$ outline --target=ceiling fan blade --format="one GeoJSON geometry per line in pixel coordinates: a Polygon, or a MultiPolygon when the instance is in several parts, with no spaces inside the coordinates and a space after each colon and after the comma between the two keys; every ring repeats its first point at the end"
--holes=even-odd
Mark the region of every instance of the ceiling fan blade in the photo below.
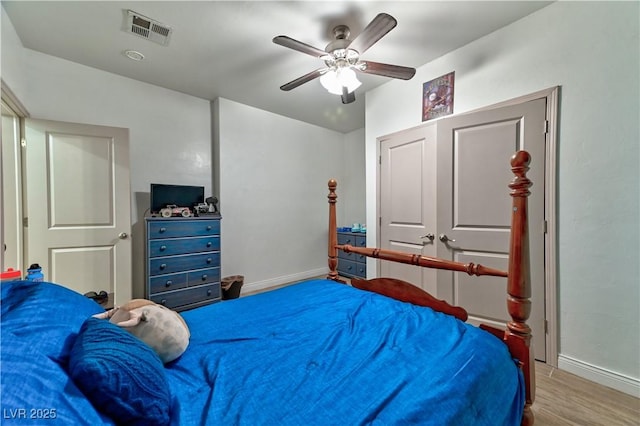
{"type": "Polygon", "coordinates": [[[379,13],[367,26],[352,42],[348,47],[355,50],[361,55],[397,25],[397,21],[392,16],[385,13],[379,13]]]}
{"type": "Polygon", "coordinates": [[[283,35],[279,35],[281,36],[274,37],[272,41],[276,44],[310,55],[319,58],[328,54],[324,51],[307,44],[283,35]]]}
{"type": "Polygon", "coordinates": [[[408,67],[387,64],[369,61],[362,61],[353,69],[365,73],[400,79],[407,80],[411,79],[416,74],[416,69],[408,67]]]}
{"type": "Polygon", "coordinates": [[[355,101],[355,91],[350,92],[349,94],[347,87],[342,86],[344,87],[342,88],[343,92],[341,98],[343,104],[347,104],[351,103],[355,101]]]}
{"type": "Polygon", "coordinates": [[[281,86],[280,89],[284,91],[289,91],[297,87],[314,79],[319,77],[326,72],[327,68],[320,68],[298,78],[292,81],[281,86]]]}

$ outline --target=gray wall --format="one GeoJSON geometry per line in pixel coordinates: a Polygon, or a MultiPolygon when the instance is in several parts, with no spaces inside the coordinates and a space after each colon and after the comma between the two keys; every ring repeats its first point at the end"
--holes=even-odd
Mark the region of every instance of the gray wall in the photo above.
{"type": "MultiPolygon", "coordinates": [[[[253,290],[324,274],[327,269],[327,182],[331,177],[341,182],[345,180],[343,171],[346,160],[343,153],[345,135],[221,98],[215,101],[213,109],[217,126],[214,132],[215,151],[219,157],[218,165],[220,205],[222,216],[222,275],[245,275],[245,290],[253,290]]],[[[349,204],[347,196],[339,209],[349,204]]],[[[364,201],[360,208],[364,214],[364,201]]]]}
{"type": "Polygon", "coordinates": [[[365,159],[365,129],[363,128],[344,135],[344,167],[343,171],[344,177],[343,181],[339,183],[338,191],[339,195],[338,203],[339,203],[342,222],[346,226],[355,223],[366,223],[366,212],[365,159]]]}
{"type": "Polygon", "coordinates": [[[376,137],[421,124],[421,92],[423,82],[455,70],[455,113],[464,112],[556,86],[561,86],[558,151],[558,232],[559,367],[639,396],[640,383],[639,204],[639,116],[639,15],[639,2],[556,2],[548,7],[419,68],[415,77],[409,82],[391,82],[366,94],[367,219],[370,230],[374,229],[376,190],[376,137]]]}

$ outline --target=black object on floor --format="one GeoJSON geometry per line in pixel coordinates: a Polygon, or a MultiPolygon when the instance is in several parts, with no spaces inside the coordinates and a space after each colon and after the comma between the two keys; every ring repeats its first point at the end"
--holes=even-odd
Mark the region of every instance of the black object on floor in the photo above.
{"type": "Polygon", "coordinates": [[[240,293],[244,280],[244,276],[240,275],[233,275],[235,276],[224,277],[221,284],[222,290],[222,300],[235,299],[239,297],[240,293]]]}

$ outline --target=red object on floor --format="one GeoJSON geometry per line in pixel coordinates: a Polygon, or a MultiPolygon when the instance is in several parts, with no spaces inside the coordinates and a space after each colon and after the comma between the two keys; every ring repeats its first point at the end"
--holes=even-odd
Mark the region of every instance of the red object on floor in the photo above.
{"type": "Polygon", "coordinates": [[[12,268],[8,268],[7,270],[0,273],[0,279],[3,281],[9,281],[18,280],[22,279],[22,275],[20,270],[15,270],[12,268]]]}

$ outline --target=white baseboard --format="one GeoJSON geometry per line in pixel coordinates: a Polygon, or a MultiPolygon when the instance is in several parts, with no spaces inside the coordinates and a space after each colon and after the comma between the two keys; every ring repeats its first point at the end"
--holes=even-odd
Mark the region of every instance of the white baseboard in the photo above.
{"type": "Polygon", "coordinates": [[[558,368],[599,384],[615,389],[635,397],[640,397],[640,379],[634,378],[589,364],[564,355],[559,355],[558,360],[558,368]]]}
{"type": "Polygon", "coordinates": [[[329,271],[328,268],[319,268],[319,269],[302,272],[255,282],[242,284],[242,293],[248,293],[267,289],[285,284],[292,283],[308,279],[327,275],[329,271]]]}

